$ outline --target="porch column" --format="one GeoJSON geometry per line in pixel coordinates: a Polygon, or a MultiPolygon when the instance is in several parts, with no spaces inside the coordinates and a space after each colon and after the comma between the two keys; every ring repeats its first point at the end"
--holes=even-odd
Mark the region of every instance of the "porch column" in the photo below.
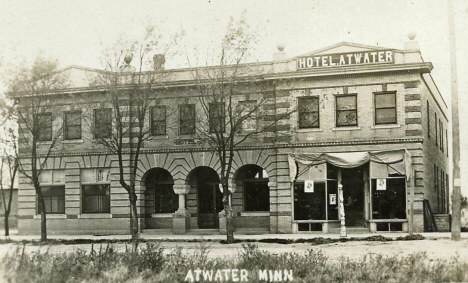
{"type": "MultiPolygon", "coordinates": [[[[219,223],[219,231],[222,235],[227,233],[226,224],[226,212],[224,208],[218,215],[219,223]]],[[[232,213],[232,225],[235,226],[234,224],[235,224],[234,216],[232,208],[232,195],[236,190],[236,185],[234,181],[230,180],[228,184],[228,190],[230,191],[229,198],[229,202],[231,209],[228,213],[232,213]]],[[[219,185],[220,187],[219,188],[222,194],[223,189],[221,184],[219,185]]]]}
{"type": "Polygon", "coordinates": [[[190,214],[187,210],[185,206],[185,202],[186,194],[188,194],[190,190],[190,185],[182,184],[174,184],[173,188],[175,193],[178,195],[179,207],[177,211],[173,215],[173,234],[184,234],[189,228],[190,218],[190,214]]]}
{"type": "Polygon", "coordinates": [[[340,182],[338,185],[339,203],[339,210],[341,225],[340,233],[340,237],[347,237],[345,222],[345,214],[343,196],[343,186],[340,182]]]}

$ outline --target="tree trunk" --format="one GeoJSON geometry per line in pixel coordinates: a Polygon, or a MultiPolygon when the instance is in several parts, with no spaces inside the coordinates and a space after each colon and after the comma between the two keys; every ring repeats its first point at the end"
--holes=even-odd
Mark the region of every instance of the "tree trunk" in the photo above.
{"type": "Polygon", "coordinates": [[[45,203],[44,200],[42,193],[39,188],[38,194],[39,206],[39,207],[41,215],[41,240],[42,242],[47,241],[46,219],[45,203]]]}
{"type": "Polygon", "coordinates": [[[232,209],[230,205],[229,200],[223,202],[226,219],[226,229],[227,243],[234,243],[234,239],[233,222],[233,214],[232,209]]]}
{"type": "Polygon", "coordinates": [[[131,192],[129,193],[130,207],[130,231],[132,239],[132,241],[134,241],[138,240],[138,229],[139,231],[138,222],[138,215],[136,201],[137,203],[137,196],[135,192],[131,192]]]}
{"type": "Polygon", "coordinates": [[[4,219],[5,223],[4,225],[5,233],[5,237],[8,237],[9,235],[9,212],[7,211],[6,210],[4,219]]]}

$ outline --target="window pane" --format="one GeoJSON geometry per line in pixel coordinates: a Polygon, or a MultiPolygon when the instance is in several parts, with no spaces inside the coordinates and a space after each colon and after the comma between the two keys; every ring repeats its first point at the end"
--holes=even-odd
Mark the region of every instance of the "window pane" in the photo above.
{"type": "Polygon", "coordinates": [[[372,219],[406,219],[406,203],[405,182],[405,178],[393,178],[391,179],[386,179],[386,190],[376,190],[376,179],[372,179],[371,183],[372,185],[372,219]]]}
{"type": "Polygon", "coordinates": [[[165,135],[166,133],[166,108],[167,107],[163,106],[152,107],[151,118],[151,130],[153,135],[165,135]]]}
{"type": "Polygon", "coordinates": [[[179,109],[180,113],[180,134],[194,134],[195,132],[195,106],[193,105],[181,105],[179,109]]]}
{"type": "Polygon", "coordinates": [[[65,116],[65,139],[80,139],[81,137],[81,112],[74,112],[72,113],[66,113],[65,116]]]}
{"type": "Polygon", "coordinates": [[[211,133],[216,132],[224,132],[225,128],[225,104],[223,103],[210,103],[209,106],[209,113],[210,131],[211,133]]]}
{"type": "Polygon", "coordinates": [[[328,180],[327,183],[327,190],[328,196],[327,194],[328,215],[328,220],[338,220],[338,182],[333,180],[328,180]]]}
{"type": "MultiPolygon", "coordinates": [[[[41,187],[41,189],[44,201],[46,213],[53,214],[61,214],[65,213],[65,186],[54,186],[52,187],[41,187]]],[[[39,202],[37,205],[38,209],[38,213],[40,213],[39,202]]]]}
{"type": "Polygon", "coordinates": [[[378,124],[383,124],[396,123],[396,117],[395,108],[391,108],[387,109],[376,109],[375,111],[376,119],[375,123],[378,124]]]}
{"type": "Polygon", "coordinates": [[[81,126],[68,126],[66,130],[67,130],[65,139],[81,139],[81,126]]]}
{"type": "Polygon", "coordinates": [[[395,101],[395,93],[389,93],[387,94],[375,94],[375,104],[376,108],[389,107],[394,107],[396,106],[395,101]]]}
{"type": "Polygon", "coordinates": [[[326,220],[326,204],[325,187],[325,183],[314,183],[314,193],[304,193],[304,183],[298,184],[297,182],[294,186],[294,220],[326,220]]]}
{"type": "Polygon", "coordinates": [[[174,193],[172,184],[155,184],[155,194],[154,192],[155,199],[155,213],[164,213],[175,212],[178,208],[178,196],[174,193]]]}
{"type": "Polygon", "coordinates": [[[355,109],[357,108],[356,101],[356,96],[354,95],[350,96],[337,96],[336,98],[337,106],[337,110],[346,110],[355,109]]]}
{"type": "Polygon", "coordinates": [[[242,121],[242,126],[238,128],[238,133],[245,133],[252,132],[257,130],[257,113],[258,112],[254,111],[256,105],[256,101],[245,101],[243,102],[239,102],[236,109],[236,114],[240,118],[244,118],[243,123],[242,121]]]}
{"type": "Polygon", "coordinates": [[[38,140],[41,141],[51,141],[52,139],[52,114],[50,113],[45,113],[41,114],[37,114],[37,120],[39,132],[37,134],[38,140]]]}
{"type": "Polygon", "coordinates": [[[346,111],[338,111],[337,114],[337,126],[350,126],[357,125],[357,111],[355,110],[350,110],[346,111]]]}
{"type": "Polygon", "coordinates": [[[110,213],[110,185],[83,185],[83,213],[110,213]]]}
{"type": "Polygon", "coordinates": [[[269,193],[268,180],[258,182],[244,182],[244,200],[245,202],[244,207],[245,211],[269,211],[270,206],[269,193]]]}
{"type": "Polygon", "coordinates": [[[300,97],[298,101],[298,107],[300,112],[304,111],[308,112],[309,111],[318,111],[319,109],[319,98],[317,97],[300,97]]]}
{"type": "Polygon", "coordinates": [[[112,130],[112,109],[107,108],[105,109],[95,109],[95,137],[98,138],[107,138],[111,136],[112,130]]]}
{"type": "Polygon", "coordinates": [[[318,128],[319,126],[319,116],[318,112],[311,112],[307,113],[299,113],[299,127],[302,128],[318,128]]]}

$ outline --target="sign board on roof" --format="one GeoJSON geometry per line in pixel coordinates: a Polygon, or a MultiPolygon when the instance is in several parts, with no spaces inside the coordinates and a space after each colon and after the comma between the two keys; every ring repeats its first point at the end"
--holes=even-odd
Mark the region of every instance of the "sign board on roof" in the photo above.
{"type": "Polygon", "coordinates": [[[394,63],[394,50],[376,50],[374,51],[363,51],[357,52],[341,53],[321,55],[315,55],[299,57],[297,59],[297,69],[305,69],[321,67],[347,66],[350,65],[376,64],[385,63],[394,63]]]}

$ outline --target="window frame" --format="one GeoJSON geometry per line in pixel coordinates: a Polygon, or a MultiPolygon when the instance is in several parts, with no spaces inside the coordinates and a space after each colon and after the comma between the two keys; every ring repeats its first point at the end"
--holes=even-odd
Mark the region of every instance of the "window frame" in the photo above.
{"type": "Polygon", "coordinates": [[[82,139],[82,130],[81,113],[83,113],[79,110],[75,110],[77,111],[65,111],[64,114],[64,140],[78,140],[82,139]],[[74,138],[70,138],[69,136],[69,132],[68,130],[70,126],[79,127],[79,137],[74,138]],[[72,115],[74,114],[79,114],[79,124],[77,125],[69,125],[68,120],[69,122],[68,115],[72,115]]]}
{"type": "Polygon", "coordinates": [[[52,141],[53,131],[52,120],[52,113],[50,112],[46,112],[42,113],[37,113],[37,118],[39,126],[37,135],[37,139],[39,142],[43,142],[52,141]],[[46,117],[44,116],[49,116],[51,120],[47,121],[44,121],[42,117],[46,117]],[[47,132],[49,136],[44,137],[43,134],[47,132]]]}
{"type": "MultiPolygon", "coordinates": [[[[81,192],[82,196],[81,201],[81,213],[84,214],[109,214],[111,211],[111,195],[110,184],[108,183],[96,183],[92,184],[86,183],[82,183],[81,186],[81,192]],[[104,211],[86,211],[85,208],[86,198],[85,187],[97,187],[100,186],[105,186],[106,193],[103,195],[107,197],[107,201],[106,199],[108,210],[104,211]],[[108,198],[107,195],[107,191],[108,193],[108,198]]],[[[94,194],[100,196],[103,194],[94,194]]]]}
{"type": "MultiPolygon", "coordinates": [[[[110,138],[112,135],[112,108],[96,108],[98,109],[94,109],[94,138],[97,139],[103,139],[110,138]],[[105,125],[101,125],[100,124],[99,129],[106,127],[106,133],[100,130],[98,130],[98,125],[97,116],[98,112],[109,112],[109,120],[105,125]]],[[[102,124],[102,120],[101,118],[101,122],[102,124]]]]}
{"type": "Polygon", "coordinates": [[[297,104],[298,102],[298,128],[301,129],[316,129],[320,128],[320,100],[319,96],[306,96],[302,97],[298,97],[297,104]],[[317,122],[317,126],[302,126],[301,123],[301,114],[314,114],[312,113],[317,113],[317,118],[318,116],[317,122]],[[305,111],[301,111],[301,99],[302,101],[309,100],[317,100],[317,109],[312,111],[311,110],[305,111]]]}
{"type": "Polygon", "coordinates": [[[214,129],[215,125],[214,126],[214,122],[218,119],[222,120],[221,126],[220,133],[225,133],[226,129],[226,109],[225,102],[210,102],[212,103],[208,103],[209,133],[218,133],[217,129],[214,129]],[[217,115],[219,111],[218,110],[218,106],[222,106],[222,111],[221,116],[217,115]]]}
{"type": "MultiPolygon", "coordinates": [[[[44,204],[46,207],[46,214],[65,214],[65,185],[63,184],[56,184],[42,185],[41,183],[41,192],[44,200],[44,204]],[[54,200],[54,196],[59,198],[55,200],[58,202],[58,206],[64,210],[56,211],[47,211],[47,207],[46,203],[50,198],[51,205],[54,200]],[[44,188],[49,188],[51,191],[55,189],[61,189],[63,190],[63,194],[56,195],[52,194],[48,195],[48,194],[44,195],[44,188]]],[[[37,214],[41,214],[39,203],[39,201],[37,198],[37,214]]],[[[49,206],[52,208],[53,206],[54,205],[49,206]]]]}
{"type": "Polygon", "coordinates": [[[165,136],[167,133],[167,109],[166,105],[160,105],[156,106],[152,106],[150,109],[150,123],[151,135],[156,136],[165,136]],[[155,120],[155,116],[153,111],[157,109],[165,111],[164,112],[164,120],[155,120]],[[164,131],[160,133],[157,133],[155,130],[155,124],[157,123],[162,123],[164,126],[164,131]]]}
{"type": "Polygon", "coordinates": [[[357,94],[338,94],[340,95],[335,95],[335,125],[338,129],[338,127],[342,128],[343,127],[358,127],[359,123],[358,118],[358,111],[357,98],[357,94]],[[356,122],[355,124],[343,125],[339,125],[339,119],[338,121],[339,112],[343,112],[344,111],[355,111],[356,115],[356,122]],[[341,98],[347,97],[351,97],[354,96],[355,100],[355,105],[356,103],[355,109],[341,110],[338,109],[338,100],[341,98]]]}
{"type": "Polygon", "coordinates": [[[196,116],[195,118],[196,113],[195,108],[195,104],[180,104],[179,107],[179,134],[182,135],[192,135],[196,133],[196,116]],[[193,118],[189,119],[185,117],[182,117],[182,108],[184,107],[189,107],[193,115],[193,118]],[[190,132],[182,132],[182,124],[186,122],[189,123],[186,121],[191,121],[190,124],[190,125],[192,129],[190,132]]]}
{"type": "Polygon", "coordinates": [[[385,91],[381,92],[374,92],[374,125],[393,125],[398,123],[397,103],[397,98],[396,91],[385,91]],[[377,122],[377,114],[378,110],[383,110],[386,109],[394,109],[394,122],[377,122]],[[388,95],[390,94],[394,95],[393,96],[394,102],[394,106],[392,107],[377,107],[377,96],[382,95],[388,95]]]}
{"type": "MultiPolygon", "coordinates": [[[[246,212],[269,212],[271,207],[270,204],[270,190],[268,184],[269,181],[269,177],[267,177],[263,176],[264,169],[260,167],[261,169],[258,174],[259,174],[259,178],[243,178],[242,181],[243,190],[242,194],[243,196],[243,211],[246,212]],[[247,188],[246,184],[261,184],[265,186],[268,193],[267,204],[268,207],[267,210],[256,209],[252,207],[251,203],[247,204],[249,202],[247,196],[251,194],[251,192],[247,193],[246,187],[247,188]],[[249,210],[248,208],[249,205],[249,210]]],[[[258,193],[258,190],[254,191],[258,193]]]]}

